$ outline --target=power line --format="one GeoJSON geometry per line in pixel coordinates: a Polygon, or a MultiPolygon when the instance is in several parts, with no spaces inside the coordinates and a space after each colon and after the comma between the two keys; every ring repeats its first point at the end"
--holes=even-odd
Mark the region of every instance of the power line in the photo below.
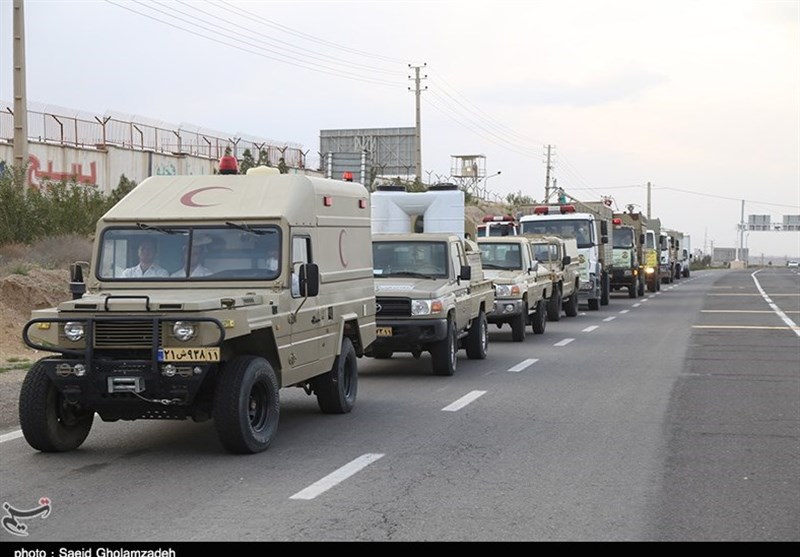
{"type": "Polygon", "coordinates": [[[767,205],[779,207],[783,207],[796,209],[800,209],[800,206],[767,202],[759,200],[758,201],[732,197],[704,193],[670,187],[663,186],[659,187],[654,187],[654,189],[661,189],[702,196],[739,202],[744,201],[747,203],[752,203],[762,205],[767,205]]]}

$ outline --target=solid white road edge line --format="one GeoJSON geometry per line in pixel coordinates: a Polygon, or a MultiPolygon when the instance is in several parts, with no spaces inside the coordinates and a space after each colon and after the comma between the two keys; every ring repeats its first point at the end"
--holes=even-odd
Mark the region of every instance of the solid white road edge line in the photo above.
{"type": "Polygon", "coordinates": [[[755,275],[761,270],[757,270],[751,274],[751,275],[759,292],[770,307],[795,333],[798,336],[800,336],[800,328],[776,305],[772,301],[763,289],[755,275]]]}

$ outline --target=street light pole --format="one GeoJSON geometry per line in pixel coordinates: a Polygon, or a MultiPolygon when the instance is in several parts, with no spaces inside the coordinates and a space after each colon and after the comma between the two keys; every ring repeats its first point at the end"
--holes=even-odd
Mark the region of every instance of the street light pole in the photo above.
{"type": "Polygon", "coordinates": [[[497,171],[497,172],[484,178],[484,197],[488,199],[488,193],[487,182],[489,178],[494,177],[499,175],[503,172],[501,171],[497,171]]]}

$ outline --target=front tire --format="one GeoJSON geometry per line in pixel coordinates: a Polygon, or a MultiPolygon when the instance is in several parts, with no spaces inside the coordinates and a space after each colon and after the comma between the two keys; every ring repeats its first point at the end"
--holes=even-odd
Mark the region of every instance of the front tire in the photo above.
{"type": "Polygon", "coordinates": [[[276,375],[270,363],[264,358],[253,356],[239,356],[226,364],[220,373],[214,397],[213,417],[220,442],[230,453],[243,454],[262,452],[268,448],[276,433],[279,420],[279,388],[276,375]]]}
{"type": "Polygon", "coordinates": [[[588,309],[592,311],[596,311],[599,310],[599,299],[597,298],[591,298],[587,300],[588,305],[588,309]]]}
{"type": "Polygon", "coordinates": [[[488,344],[488,322],[484,311],[481,310],[477,318],[473,320],[469,330],[466,342],[466,353],[469,359],[485,359],[487,354],[488,344]]]}
{"type": "Polygon", "coordinates": [[[20,390],[19,407],[19,420],[24,437],[30,446],[42,452],[64,452],[76,449],[85,441],[93,425],[94,412],[78,404],[70,404],[49,378],[40,360],[36,362],[26,375],[20,390]]]}
{"type": "Polygon", "coordinates": [[[543,334],[545,331],[547,320],[547,305],[544,299],[540,299],[537,303],[535,312],[532,318],[531,326],[532,330],[535,334],[543,334]]]}
{"type": "Polygon", "coordinates": [[[522,311],[520,315],[514,317],[511,322],[512,341],[517,342],[521,342],[525,340],[526,336],[526,331],[528,316],[529,318],[527,300],[523,304],[522,311]]]}
{"type": "Polygon", "coordinates": [[[556,322],[560,320],[562,309],[562,290],[560,285],[556,285],[554,288],[547,305],[547,320],[556,322]]]}
{"type": "Polygon", "coordinates": [[[342,414],[350,412],[354,406],[357,394],[358,381],[357,366],[357,357],[352,342],[349,337],[344,337],[342,341],[341,354],[336,357],[332,369],[324,374],[312,379],[312,388],[317,397],[318,404],[322,412],[328,414],[342,414]]]}
{"type": "Polygon", "coordinates": [[[431,347],[430,351],[432,358],[432,370],[434,375],[443,376],[451,376],[455,374],[457,360],[456,356],[457,348],[457,342],[455,326],[451,318],[448,317],[446,337],[435,344],[431,347]]]}

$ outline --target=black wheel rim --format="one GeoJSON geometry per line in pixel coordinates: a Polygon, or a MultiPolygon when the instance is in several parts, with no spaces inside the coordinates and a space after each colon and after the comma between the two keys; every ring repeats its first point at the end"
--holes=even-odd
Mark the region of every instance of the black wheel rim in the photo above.
{"type": "Polygon", "coordinates": [[[252,387],[248,401],[248,415],[250,424],[254,431],[262,431],[266,426],[268,422],[270,412],[269,397],[269,393],[267,387],[263,382],[259,382],[252,387]]]}

